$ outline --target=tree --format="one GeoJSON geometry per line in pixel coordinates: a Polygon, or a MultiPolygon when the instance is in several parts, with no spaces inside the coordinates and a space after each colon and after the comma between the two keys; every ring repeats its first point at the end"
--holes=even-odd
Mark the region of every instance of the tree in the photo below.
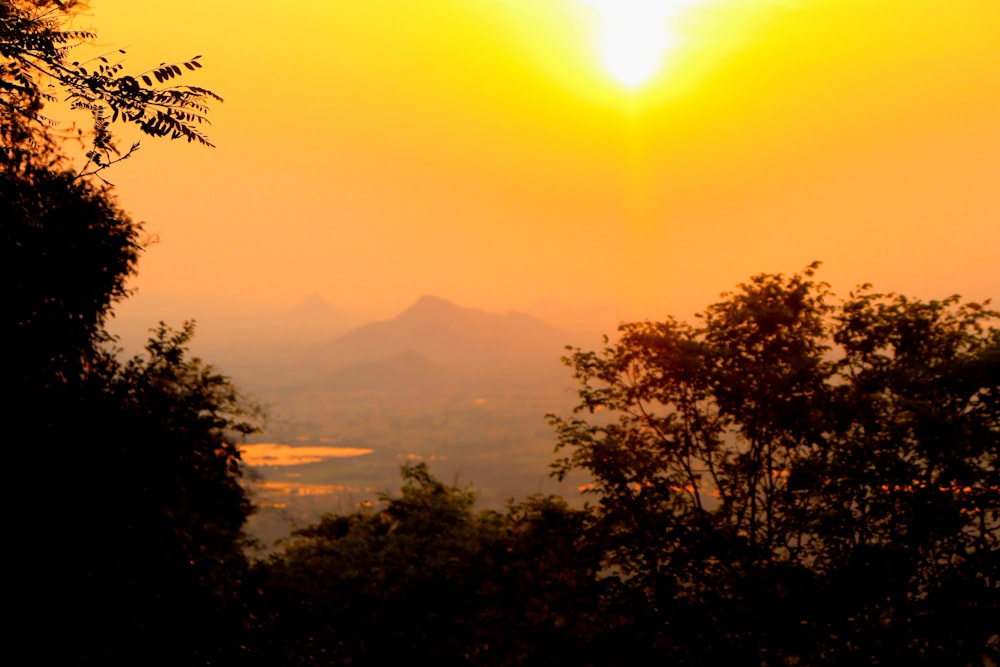
{"type": "Polygon", "coordinates": [[[0,129],[4,142],[4,163],[16,166],[45,154],[59,156],[59,141],[52,135],[53,121],[42,113],[45,106],[58,100],[51,87],[60,90],[71,109],[87,112],[92,120],[90,147],[86,154],[93,174],[138,149],[136,143],[123,155],[115,145],[110,124],[117,122],[132,123],[148,136],[178,138],[207,145],[212,145],[199,128],[208,122],[209,103],[222,99],[210,90],[188,85],[162,85],[188,72],[201,68],[200,55],[179,63],[161,65],[134,75],[125,73],[120,49],[85,62],[70,60],[74,48],[96,36],[92,32],[66,29],[64,25],[85,3],[78,0],[1,0],[0,5],[0,105],[5,111],[0,129]]]}
{"type": "Polygon", "coordinates": [[[62,528],[57,538],[79,546],[70,562],[62,562],[47,575],[73,622],[67,634],[74,664],[133,664],[147,660],[152,652],[169,664],[232,664],[241,658],[245,623],[240,595],[247,566],[243,527],[252,507],[242,482],[243,470],[239,447],[240,438],[255,430],[254,419],[228,379],[186,352],[194,327],[189,323],[176,333],[161,324],[148,342],[145,355],[121,361],[112,350],[92,355],[82,381],[73,384],[76,402],[59,406],[60,416],[34,435],[55,460],[46,475],[60,484],[50,496],[64,507],[76,507],[77,519],[62,528]]]}
{"type": "Polygon", "coordinates": [[[161,83],[199,65],[196,58],[180,65],[164,65],[136,78],[121,74],[121,65],[99,56],[93,64],[68,61],[72,47],[93,36],[61,27],[80,2],[2,0],[0,4],[0,219],[0,260],[9,294],[0,323],[5,344],[2,379],[6,403],[0,433],[8,447],[15,512],[8,533],[21,544],[11,564],[29,594],[13,603],[26,630],[52,635],[43,646],[57,664],[132,664],[149,662],[151,655],[168,664],[231,664],[240,656],[245,622],[238,594],[245,568],[242,528],[251,507],[243,485],[238,439],[253,428],[229,379],[186,353],[193,327],[174,333],[161,324],[148,344],[146,356],[122,361],[105,327],[112,305],[127,295],[126,281],[136,270],[141,229],[118,206],[109,187],[91,176],[111,163],[116,152],[109,127],[114,120],[136,123],[144,133],[208,143],[195,127],[204,121],[204,102],[217,96],[195,87],[153,88],[152,77],[161,83]],[[49,84],[94,119],[88,172],[71,169],[62,136],[42,113],[55,98],[47,92],[49,84]]]}
{"type": "Polygon", "coordinates": [[[135,272],[141,229],[117,205],[108,188],[80,179],[71,171],[31,163],[18,170],[0,170],[0,216],[3,220],[2,237],[2,270],[9,297],[0,316],[8,345],[16,352],[5,359],[5,382],[14,389],[13,396],[23,396],[29,384],[41,391],[81,375],[90,354],[107,338],[103,327],[113,304],[128,294],[124,283],[135,272]]]}
{"type": "Polygon", "coordinates": [[[353,514],[324,517],[319,523],[299,530],[272,558],[256,567],[267,623],[255,635],[265,638],[263,664],[391,664],[401,661],[454,665],[593,664],[589,658],[599,628],[595,579],[600,554],[580,541],[587,515],[554,498],[536,497],[510,505],[506,513],[474,510],[473,492],[440,483],[423,463],[402,468],[404,483],[400,496],[382,495],[381,509],[363,508],[353,514]]]}
{"type": "Polygon", "coordinates": [[[631,630],[651,652],[688,664],[861,664],[968,664],[982,655],[1000,617],[1000,337],[997,311],[955,298],[926,302],[860,288],[838,304],[826,284],[814,282],[815,264],[796,276],[759,275],[704,311],[697,326],[671,320],[622,325],[619,341],[598,353],[574,349],[567,361],[582,384],[576,418],[552,417],[564,455],[554,466],[557,476],[579,468],[592,475],[609,574],[620,580],[637,625],[631,630]]]}
{"type": "Polygon", "coordinates": [[[3,274],[13,296],[3,315],[9,342],[18,350],[7,377],[50,384],[54,378],[77,374],[87,352],[108,339],[103,326],[113,303],[126,296],[125,280],[135,272],[141,229],[117,206],[110,188],[85,178],[130,155],[137,145],[122,156],[115,146],[110,124],[116,121],[136,124],[147,135],[189,139],[211,145],[197,127],[207,122],[208,102],[222,99],[207,89],[191,86],[160,85],[201,66],[198,58],[172,65],[165,64],[135,76],[123,73],[123,64],[104,55],[85,63],[70,60],[73,49],[96,36],[64,26],[86,4],[77,0],[1,0],[0,5],[0,135],[0,211],[3,221],[3,274]],[[84,170],[74,170],[65,152],[68,135],[58,132],[45,110],[61,96],[71,108],[88,112],[94,121],[84,170]]]}
{"type": "Polygon", "coordinates": [[[136,145],[122,156],[115,146],[110,124],[116,121],[137,124],[143,133],[209,143],[197,128],[207,122],[207,103],[220,97],[200,87],[159,85],[201,65],[197,58],[175,65],[164,65],[135,76],[123,73],[123,64],[101,55],[86,64],[70,60],[73,49],[96,36],[89,32],[66,29],[65,24],[86,4],[77,0],[1,0],[0,5],[0,135],[0,212],[4,221],[2,260],[5,282],[14,294],[4,313],[4,329],[19,354],[10,360],[12,375],[23,381],[51,382],[54,377],[77,374],[86,352],[107,338],[103,326],[112,304],[126,296],[125,280],[135,272],[141,229],[117,206],[110,188],[85,177],[134,152],[136,145]],[[90,170],[74,170],[65,152],[67,134],[58,132],[45,110],[61,98],[92,116],[93,125],[87,157],[90,170]]]}

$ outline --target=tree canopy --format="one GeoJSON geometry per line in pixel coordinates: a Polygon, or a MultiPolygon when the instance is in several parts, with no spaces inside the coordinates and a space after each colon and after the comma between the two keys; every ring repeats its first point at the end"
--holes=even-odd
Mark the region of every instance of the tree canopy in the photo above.
{"type": "Polygon", "coordinates": [[[602,649],[593,639],[601,637],[596,575],[600,565],[600,550],[582,541],[587,515],[555,497],[537,496],[509,505],[506,512],[474,509],[475,495],[470,490],[442,484],[423,463],[402,467],[404,484],[400,495],[383,494],[377,507],[364,508],[347,515],[327,515],[317,524],[300,529],[275,555],[255,568],[265,623],[255,634],[264,644],[260,654],[267,665],[347,664],[382,665],[404,662],[453,665],[589,664],[592,653],[602,649]]]}
{"type": "Polygon", "coordinates": [[[695,326],[673,320],[622,325],[619,340],[599,352],[575,350],[567,360],[582,385],[576,418],[552,417],[564,455],[554,466],[558,476],[579,468],[591,474],[608,566],[626,583],[652,652],[691,664],[967,664],[982,655],[1000,616],[1000,315],[983,304],[962,302],[958,297],[926,302],[862,287],[837,303],[826,284],[814,280],[815,264],[799,275],[758,275],[706,309],[695,326]]]}
{"type": "MultiPolygon", "coordinates": [[[[33,421],[21,425],[20,434],[47,462],[41,474],[53,485],[47,495],[58,515],[73,507],[72,516],[54,536],[43,535],[39,545],[54,539],[74,545],[71,556],[48,571],[43,587],[61,600],[61,611],[74,620],[62,633],[72,664],[132,664],[147,661],[152,653],[169,664],[233,664],[242,652],[244,621],[239,595],[247,565],[243,527],[252,507],[245,487],[239,446],[242,435],[254,431],[255,421],[229,379],[187,352],[192,325],[175,332],[161,324],[151,337],[144,354],[123,361],[110,349],[88,354],[86,373],[56,391],[45,392],[46,401],[26,407],[33,421]],[[44,409],[55,413],[42,420],[44,409]]],[[[32,516],[43,527],[45,516],[32,516]]]]}
{"type": "Polygon", "coordinates": [[[143,355],[123,360],[105,326],[113,305],[127,295],[126,281],[136,270],[141,229],[116,203],[111,187],[92,176],[119,156],[109,128],[114,121],[135,123],[146,134],[209,143],[197,129],[214,94],[196,87],[156,86],[199,66],[197,59],[133,76],[122,74],[122,64],[102,55],[89,64],[69,60],[72,48],[93,35],[63,28],[80,2],[4,0],[0,4],[0,260],[8,296],[0,321],[5,347],[2,379],[5,401],[2,429],[17,508],[7,531],[23,545],[11,562],[28,594],[15,600],[19,620],[29,631],[53,634],[40,651],[60,664],[138,664],[156,657],[167,664],[230,664],[241,655],[245,620],[237,596],[247,566],[242,528],[252,508],[242,481],[243,469],[237,444],[254,426],[230,380],[186,352],[193,324],[174,332],[161,323],[143,355]],[[90,142],[89,168],[73,169],[65,149],[67,137],[44,114],[61,96],[94,119],[91,135],[76,134],[90,142]]]}

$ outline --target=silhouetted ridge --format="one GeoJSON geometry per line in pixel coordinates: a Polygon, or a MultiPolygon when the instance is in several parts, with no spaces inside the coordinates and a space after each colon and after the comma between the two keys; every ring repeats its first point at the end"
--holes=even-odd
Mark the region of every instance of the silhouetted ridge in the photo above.
{"type": "Polygon", "coordinates": [[[418,298],[416,302],[399,316],[402,316],[409,312],[454,310],[463,309],[450,300],[432,295],[424,295],[418,298]]]}
{"type": "Polygon", "coordinates": [[[411,324],[432,326],[452,322],[457,318],[463,317],[463,310],[466,315],[473,312],[487,313],[468,308],[463,308],[448,300],[436,296],[426,295],[421,297],[411,306],[391,320],[411,324]]]}
{"type": "Polygon", "coordinates": [[[440,297],[425,295],[394,318],[361,326],[328,343],[323,354],[326,368],[332,369],[384,360],[409,350],[432,362],[466,374],[488,374],[499,377],[539,377],[566,376],[559,363],[564,347],[573,338],[569,333],[550,326],[534,317],[516,312],[497,314],[474,308],[463,307],[440,297]]]}

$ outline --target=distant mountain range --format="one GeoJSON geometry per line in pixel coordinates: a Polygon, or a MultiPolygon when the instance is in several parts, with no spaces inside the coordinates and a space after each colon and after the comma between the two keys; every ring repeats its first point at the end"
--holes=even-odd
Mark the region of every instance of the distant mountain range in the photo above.
{"type": "Polygon", "coordinates": [[[487,380],[497,386],[568,383],[569,371],[559,363],[567,344],[574,343],[574,336],[568,332],[548,325],[534,317],[516,312],[496,314],[473,308],[462,307],[439,297],[425,296],[394,318],[360,326],[314,349],[312,361],[315,365],[314,381],[333,389],[372,388],[382,384],[411,387],[455,387],[472,380],[487,380]]]}
{"type": "Polygon", "coordinates": [[[341,393],[370,392],[408,393],[421,392],[439,393],[470,389],[470,379],[412,350],[406,350],[382,360],[347,365],[334,371],[320,374],[309,384],[314,388],[341,393]]]}

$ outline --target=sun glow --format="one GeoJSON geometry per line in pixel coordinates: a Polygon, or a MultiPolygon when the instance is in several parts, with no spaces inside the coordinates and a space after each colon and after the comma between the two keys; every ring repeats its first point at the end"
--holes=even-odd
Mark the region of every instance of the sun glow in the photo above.
{"type": "Polygon", "coordinates": [[[683,43],[676,20],[695,5],[704,4],[704,0],[580,0],[581,4],[594,10],[598,13],[600,49],[602,64],[609,75],[627,89],[636,89],[654,77],[661,68],[669,53],[683,43]]]}

